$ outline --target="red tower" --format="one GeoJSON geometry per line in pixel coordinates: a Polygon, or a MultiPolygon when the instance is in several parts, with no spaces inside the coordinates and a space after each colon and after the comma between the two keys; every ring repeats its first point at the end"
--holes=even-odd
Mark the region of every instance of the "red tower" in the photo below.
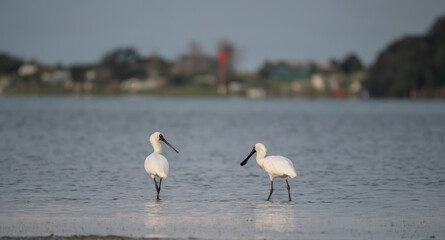
{"type": "Polygon", "coordinates": [[[227,53],[223,50],[219,52],[218,57],[218,88],[217,90],[220,95],[225,95],[227,92],[227,79],[226,81],[227,73],[227,53]]]}

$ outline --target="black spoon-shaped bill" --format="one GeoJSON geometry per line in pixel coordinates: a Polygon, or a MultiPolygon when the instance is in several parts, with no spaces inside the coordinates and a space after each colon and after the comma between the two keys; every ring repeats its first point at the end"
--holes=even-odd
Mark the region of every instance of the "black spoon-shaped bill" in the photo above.
{"type": "Polygon", "coordinates": [[[246,159],[239,164],[242,166],[244,166],[252,155],[256,152],[255,148],[254,146],[251,152],[246,158],[246,159]]]}
{"type": "Polygon", "coordinates": [[[175,151],[179,154],[179,152],[166,140],[165,139],[162,135],[159,137],[159,141],[160,140],[164,142],[169,146],[175,151]]]}

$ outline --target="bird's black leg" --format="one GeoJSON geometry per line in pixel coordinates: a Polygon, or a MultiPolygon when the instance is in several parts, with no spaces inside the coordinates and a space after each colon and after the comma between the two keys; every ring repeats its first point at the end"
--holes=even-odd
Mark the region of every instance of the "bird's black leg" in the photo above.
{"type": "Polygon", "coordinates": [[[159,188],[158,186],[155,178],[152,179],[154,180],[157,193],[157,200],[160,200],[159,197],[160,186],[159,188]]]}
{"type": "Polygon", "coordinates": [[[156,177],[153,178],[154,181],[156,190],[158,191],[158,189],[159,189],[157,184],[156,177]]]}
{"type": "Polygon", "coordinates": [[[159,187],[159,193],[161,189],[162,178],[160,178],[159,187]]]}
{"type": "Polygon", "coordinates": [[[287,188],[289,197],[289,201],[293,201],[291,200],[290,187],[288,183],[288,180],[286,179],[287,188]]]}
{"type": "Polygon", "coordinates": [[[267,200],[268,202],[272,194],[273,190],[273,181],[269,181],[271,182],[271,185],[270,194],[267,200]]]}

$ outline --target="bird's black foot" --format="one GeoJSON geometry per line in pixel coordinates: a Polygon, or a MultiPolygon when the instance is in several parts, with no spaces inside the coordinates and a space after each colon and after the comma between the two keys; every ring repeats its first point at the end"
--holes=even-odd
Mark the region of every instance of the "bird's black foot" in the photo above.
{"type": "Polygon", "coordinates": [[[269,201],[271,196],[273,192],[273,181],[269,182],[271,183],[271,187],[269,196],[267,200],[268,201],[269,201]]]}

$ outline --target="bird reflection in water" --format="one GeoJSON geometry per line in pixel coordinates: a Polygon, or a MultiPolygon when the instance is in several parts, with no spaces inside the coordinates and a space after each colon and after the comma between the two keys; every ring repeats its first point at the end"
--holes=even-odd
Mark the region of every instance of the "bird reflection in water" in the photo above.
{"type": "Polygon", "coordinates": [[[266,202],[264,203],[260,203],[255,205],[254,213],[255,217],[255,229],[262,231],[267,231],[290,232],[295,231],[296,224],[295,221],[295,213],[294,206],[288,202],[281,203],[279,202],[266,202]]]}
{"type": "Polygon", "coordinates": [[[169,221],[168,217],[162,214],[163,207],[163,203],[160,201],[149,201],[144,204],[144,208],[146,215],[144,219],[145,226],[150,230],[154,230],[152,231],[155,232],[160,229],[165,228],[169,222],[169,221]]]}

